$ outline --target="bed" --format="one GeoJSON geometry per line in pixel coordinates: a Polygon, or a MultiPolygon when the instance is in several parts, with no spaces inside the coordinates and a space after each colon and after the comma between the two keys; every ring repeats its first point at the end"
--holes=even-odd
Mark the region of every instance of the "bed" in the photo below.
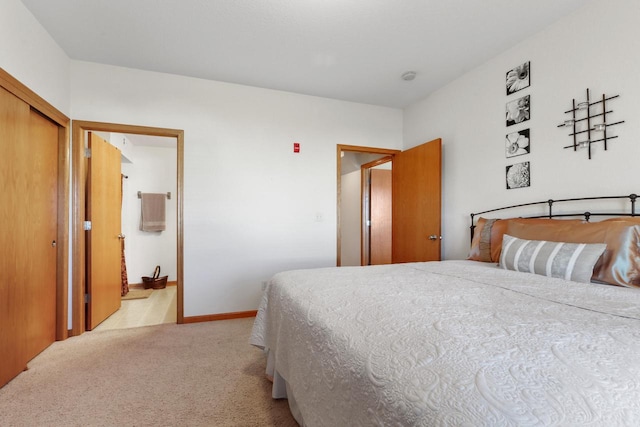
{"type": "Polygon", "coordinates": [[[475,233],[468,260],[288,271],[276,274],[266,287],[249,341],[267,354],[267,374],[273,381],[273,398],[288,398],[292,414],[302,426],[386,426],[607,425],[640,425],[640,297],[638,263],[640,224],[637,218],[614,218],[591,224],[582,220],[514,219],[505,224],[483,218],[471,226],[475,233]],[[554,236],[564,240],[533,240],[508,233],[533,235],[554,236]],[[539,262],[555,250],[554,261],[539,262]],[[499,251],[490,242],[503,245],[499,251]]]}

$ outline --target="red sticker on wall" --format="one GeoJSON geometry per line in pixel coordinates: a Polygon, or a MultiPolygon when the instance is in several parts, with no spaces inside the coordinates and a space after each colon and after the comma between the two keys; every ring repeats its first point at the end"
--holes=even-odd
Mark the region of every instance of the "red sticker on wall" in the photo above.
{"type": "Polygon", "coordinates": [[[294,142],[293,145],[293,149],[294,153],[299,153],[300,151],[300,143],[296,142],[294,142]]]}

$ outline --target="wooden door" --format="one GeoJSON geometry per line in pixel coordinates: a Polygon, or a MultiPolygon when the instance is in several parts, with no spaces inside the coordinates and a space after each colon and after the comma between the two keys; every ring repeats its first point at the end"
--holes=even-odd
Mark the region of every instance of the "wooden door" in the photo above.
{"type": "Polygon", "coordinates": [[[91,229],[88,233],[87,244],[87,291],[88,297],[86,317],[86,329],[91,330],[120,308],[121,302],[121,246],[119,238],[121,231],[121,155],[119,150],[94,133],[88,132],[88,139],[91,152],[88,165],[87,219],[91,221],[91,229]]]}
{"type": "Polygon", "coordinates": [[[28,225],[25,230],[29,257],[27,264],[29,278],[25,283],[29,301],[27,312],[27,334],[29,359],[34,357],[55,341],[56,315],[56,265],[57,201],[57,184],[58,164],[57,160],[58,142],[58,126],[31,109],[29,129],[30,162],[31,166],[28,170],[28,179],[29,183],[24,211],[30,213],[21,218],[33,218],[25,221],[28,225]]]}
{"type": "Polygon", "coordinates": [[[441,225],[441,139],[432,141],[394,155],[392,174],[392,257],[394,263],[428,261],[441,260],[441,245],[440,241],[441,225]]]}
{"type": "Polygon", "coordinates": [[[0,168],[1,172],[0,193],[3,197],[0,209],[0,221],[2,228],[0,243],[2,250],[0,269],[3,275],[0,284],[0,387],[24,370],[28,361],[47,347],[55,340],[56,316],[56,281],[57,171],[58,127],[35,111],[28,105],[0,87],[0,168]]]}
{"type": "Polygon", "coordinates": [[[370,240],[370,265],[389,264],[392,262],[392,171],[389,169],[376,169],[372,168],[370,171],[370,240]]]}

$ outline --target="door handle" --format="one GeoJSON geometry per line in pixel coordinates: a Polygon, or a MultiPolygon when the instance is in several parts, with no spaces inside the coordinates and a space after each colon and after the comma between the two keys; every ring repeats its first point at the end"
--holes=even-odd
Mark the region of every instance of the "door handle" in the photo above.
{"type": "Polygon", "coordinates": [[[431,235],[428,237],[429,239],[434,241],[440,239],[441,241],[442,237],[443,236],[439,236],[434,234],[435,235],[431,235]]]}
{"type": "Polygon", "coordinates": [[[117,235],[118,239],[123,240],[121,239],[125,239],[125,235],[121,233],[117,235]]]}

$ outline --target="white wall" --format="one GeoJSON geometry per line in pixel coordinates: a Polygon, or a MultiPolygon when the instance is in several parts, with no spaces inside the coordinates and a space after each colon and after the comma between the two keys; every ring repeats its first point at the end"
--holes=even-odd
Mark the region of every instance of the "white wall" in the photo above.
{"type": "Polygon", "coordinates": [[[119,149],[121,153],[123,163],[134,163],[137,159],[135,154],[136,152],[136,147],[126,135],[114,132],[109,133],[105,132],[107,136],[106,140],[112,145],[119,149]]]}
{"type": "MultiPolygon", "coordinates": [[[[0,0],[0,67],[67,116],[70,114],[70,59],[28,10],[20,0],[0,0]]],[[[69,299],[68,328],[72,326],[71,311],[71,292],[69,292],[69,299]]],[[[72,271],[71,246],[69,252],[69,273],[72,271]]],[[[68,234],[71,235],[71,212],[69,218],[70,229],[68,234]]],[[[69,277],[69,286],[71,286],[71,277],[69,277]]]]}
{"type": "Polygon", "coordinates": [[[469,213],[519,203],[557,198],[637,193],[640,189],[637,169],[640,156],[640,35],[640,3],[635,0],[613,0],[593,2],[538,34],[484,64],[425,99],[404,110],[404,149],[438,137],[443,137],[443,254],[446,259],[466,257],[469,244],[468,235],[469,213]],[[591,89],[592,97],[619,94],[620,98],[609,102],[615,119],[627,122],[610,129],[619,138],[610,141],[608,151],[603,151],[601,143],[595,146],[591,161],[585,151],[575,152],[561,148],[571,143],[567,130],[556,126],[568,118],[563,112],[571,108],[571,99],[584,100],[587,88],[591,89]],[[511,126],[531,129],[531,154],[509,159],[505,158],[505,102],[531,93],[531,119],[528,126],[511,126]],[[505,93],[505,72],[526,60],[531,60],[531,87],[508,97],[505,93]],[[521,161],[531,161],[531,184],[529,188],[505,190],[505,166],[521,161]]]}
{"type": "Polygon", "coordinates": [[[183,129],[185,133],[184,255],[185,316],[252,310],[257,307],[261,291],[261,282],[280,270],[336,265],[336,144],[399,148],[402,142],[402,110],[366,105],[171,75],[72,61],[71,72],[71,94],[72,116],[76,119],[183,129]],[[301,153],[293,154],[293,142],[301,142],[301,153]]]}
{"type": "Polygon", "coordinates": [[[70,60],[23,4],[20,0],[0,0],[0,67],[47,101],[68,117],[70,111],[69,88],[69,74],[70,60]]]}
{"type": "Polygon", "coordinates": [[[358,170],[341,176],[341,262],[342,266],[361,266],[361,171],[358,170]]]}
{"type": "Polygon", "coordinates": [[[169,275],[168,281],[175,281],[177,276],[177,206],[176,202],[177,180],[177,150],[173,148],[138,146],[135,149],[135,160],[131,163],[122,163],[122,173],[129,177],[123,181],[122,231],[125,236],[125,252],[128,280],[131,284],[142,283],[141,276],[152,276],[156,265],[161,265],[161,276],[169,275]],[[161,232],[144,232],[140,230],[141,201],[137,196],[138,191],[145,193],[164,193],[171,192],[172,198],[166,201],[166,229],[161,232]]]}

